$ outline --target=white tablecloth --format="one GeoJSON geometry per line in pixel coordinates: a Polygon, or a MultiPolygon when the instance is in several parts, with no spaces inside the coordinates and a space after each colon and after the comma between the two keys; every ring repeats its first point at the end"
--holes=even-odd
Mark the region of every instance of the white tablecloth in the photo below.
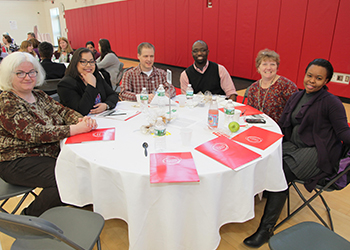
{"type": "MultiPolygon", "coordinates": [[[[90,142],[79,144],[62,145],[61,152],[57,161],[56,172],[59,191],[63,202],[81,206],[93,203],[95,212],[102,214],[105,219],[118,218],[125,220],[128,224],[130,249],[169,250],[193,249],[210,250],[216,249],[220,241],[219,228],[226,223],[235,222],[244,222],[254,217],[254,195],[264,190],[277,191],[283,190],[287,187],[282,169],[281,139],[264,151],[249,147],[263,156],[247,164],[248,166],[238,171],[233,170],[193,149],[197,146],[211,139],[216,138],[207,127],[207,116],[208,106],[191,109],[186,107],[177,109],[178,117],[167,126],[167,130],[171,135],[166,136],[167,152],[191,152],[201,181],[197,183],[174,183],[150,184],[149,154],[145,157],[142,142],[148,142],[149,146],[148,153],[154,152],[154,139],[152,135],[145,135],[140,132],[140,126],[148,124],[145,114],[141,114],[127,121],[102,118],[98,118],[99,128],[110,127],[116,127],[116,141],[90,142]],[[191,141],[191,146],[182,146],[179,126],[190,122],[193,130],[191,141]]],[[[117,109],[137,110],[133,103],[123,102],[117,104],[117,109]]],[[[270,118],[265,128],[276,132],[280,132],[279,128],[270,118]]],[[[223,124],[223,115],[220,111],[219,125],[223,124]]],[[[245,130],[241,127],[240,132],[245,130]]]]}

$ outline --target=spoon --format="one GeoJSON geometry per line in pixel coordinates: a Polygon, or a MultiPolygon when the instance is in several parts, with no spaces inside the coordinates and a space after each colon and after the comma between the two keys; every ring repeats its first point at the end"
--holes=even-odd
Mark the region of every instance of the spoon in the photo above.
{"type": "Polygon", "coordinates": [[[144,153],[147,158],[147,153],[148,143],[146,142],[145,141],[142,145],[142,146],[145,150],[144,153]]]}

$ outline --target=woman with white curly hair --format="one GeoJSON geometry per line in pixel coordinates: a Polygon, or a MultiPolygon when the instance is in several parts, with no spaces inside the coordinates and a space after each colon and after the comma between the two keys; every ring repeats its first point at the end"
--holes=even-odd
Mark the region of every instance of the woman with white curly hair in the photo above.
{"type": "Polygon", "coordinates": [[[34,90],[34,87],[43,84],[45,77],[45,72],[38,60],[28,53],[18,52],[11,54],[4,59],[0,65],[0,87],[3,92],[0,95],[0,177],[7,182],[16,185],[44,188],[38,196],[22,213],[27,215],[38,216],[51,207],[63,205],[60,199],[55,178],[55,163],[60,150],[59,141],[67,137],[77,134],[91,131],[97,127],[96,121],[88,117],[83,117],[75,111],[60,104],[40,90],[34,90]]]}

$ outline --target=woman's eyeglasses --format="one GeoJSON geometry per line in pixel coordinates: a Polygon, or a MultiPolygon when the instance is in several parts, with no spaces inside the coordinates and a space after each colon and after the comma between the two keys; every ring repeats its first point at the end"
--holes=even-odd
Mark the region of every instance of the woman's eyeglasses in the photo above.
{"type": "Polygon", "coordinates": [[[87,66],[87,64],[91,64],[89,65],[93,66],[97,63],[93,60],[89,61],[85,60],[81,60],[80,62],[82,66],[87,66]]]}
{"type": "Polygon", "coordinates": [[[34,70],[31,71],[27,72],[19,71],[21,72],[15,72],[16,76],[19,78],[25,78],[27,74],[30,78],[35,78],[37,76],[38,72],[34,70]]]}

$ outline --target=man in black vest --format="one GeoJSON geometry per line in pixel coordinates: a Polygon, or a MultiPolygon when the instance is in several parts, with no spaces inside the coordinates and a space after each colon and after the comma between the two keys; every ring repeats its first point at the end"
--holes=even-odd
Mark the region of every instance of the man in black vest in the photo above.
{"type": "Polygon", "coordinates": [[[194,59],[194,64],[189,67],[181,73],[180,77],[181,89],[182,94],[186,94],[187,85],[191,83],[194,93],[209,91],[213,94],[225,95],[234,101],[236,101],[237,93],[233,81],[225,67],[223,66],[207,60],[207,57],[209,52],[207,44],[203,40],[198,40],[193,44],[192,49],[192,55],[194,59]]]}

